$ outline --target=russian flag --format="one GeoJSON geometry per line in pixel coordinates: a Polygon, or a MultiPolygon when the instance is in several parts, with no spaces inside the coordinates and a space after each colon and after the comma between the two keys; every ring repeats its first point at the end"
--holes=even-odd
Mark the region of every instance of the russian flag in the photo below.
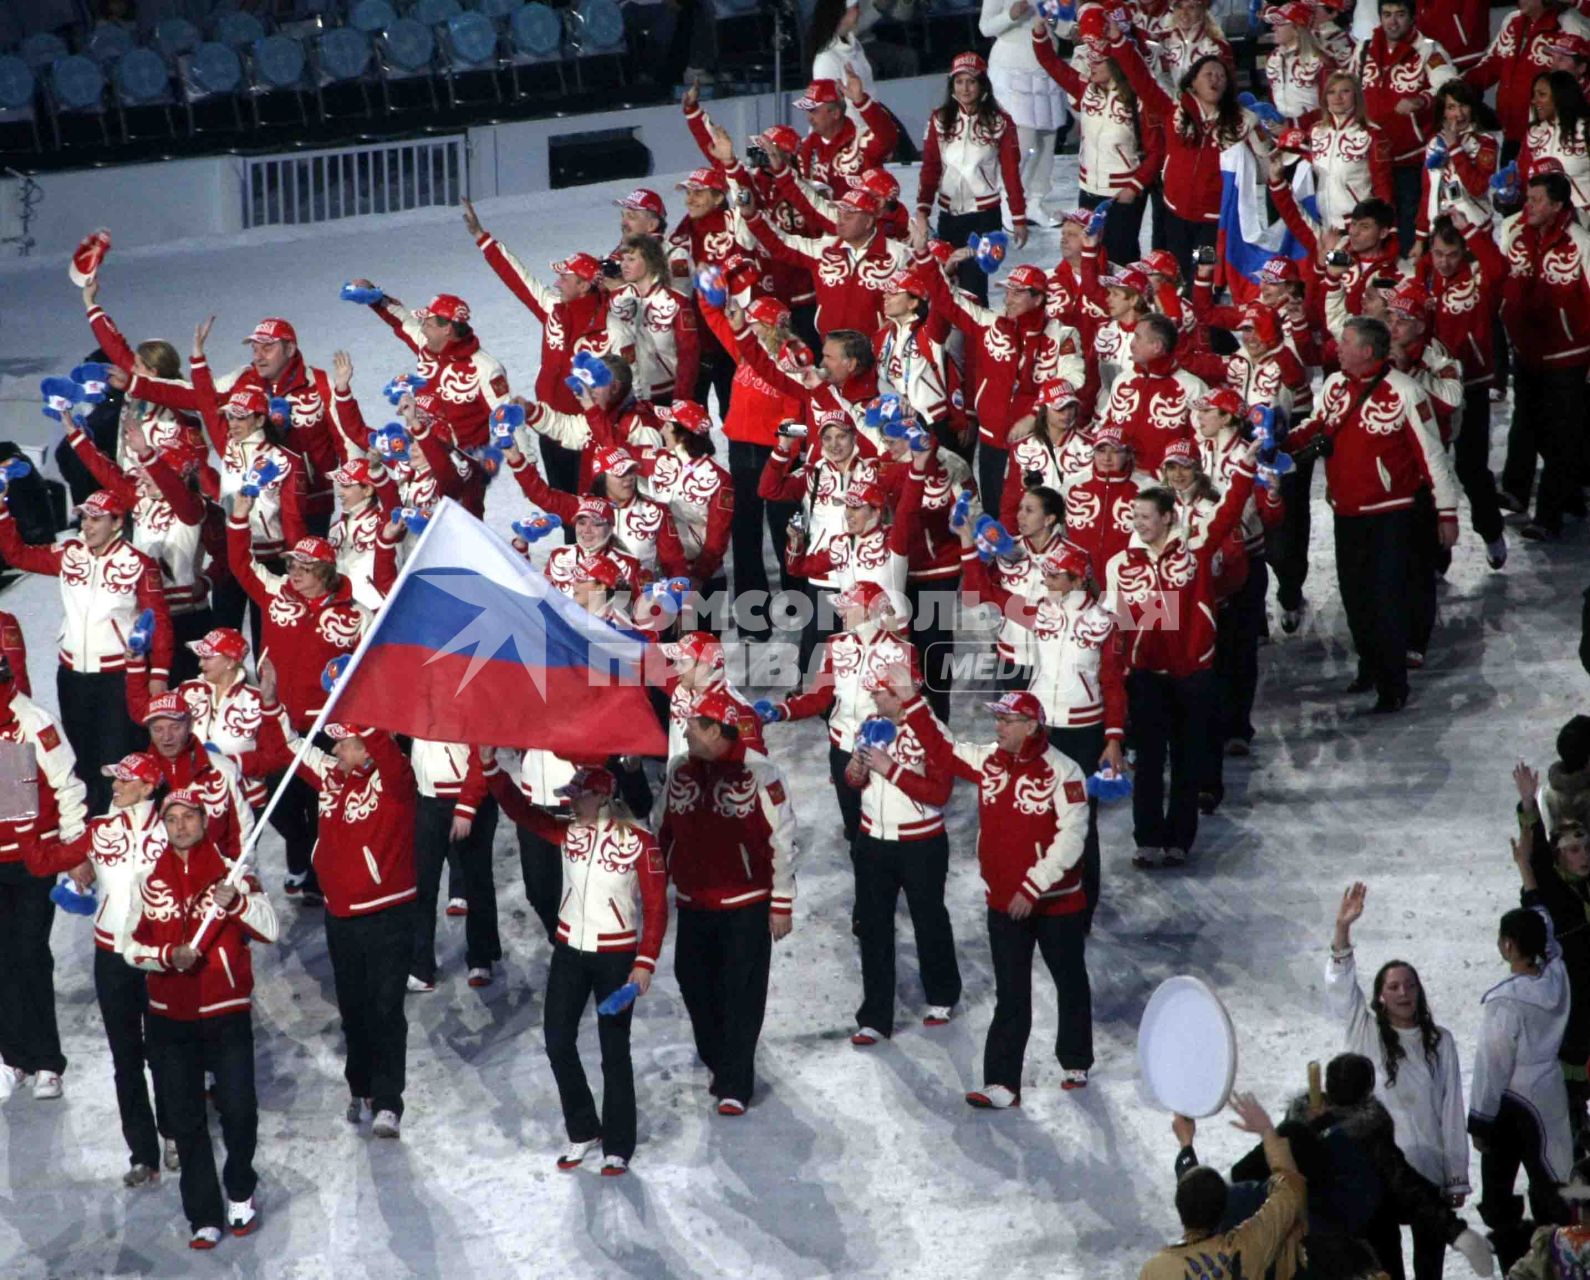
{"type": "Polygon", "coordinates": [[[645,642],[600,620],[555,589],[528,562],[455,501],[442,500],[337,686],[334,719],[433,740],[544,749],[575,759],[598,759],[614,754],[665,755],[667,740],[641,681],[645,642]]]}
{"type": "MultiPolygon", "coordinates": [[[[1256,157],[1244,142],[1227,147],[1221,154],[1222,197],[1217,242],[1217,259],[1223,266],[1224,282],[1239,306],[1258,295],[1258,276],[1265,262],[1278,255],[1300,260],[1307,256],[1307,248],[1292,235],[1279,218],[1272,223],[1267,216],[1264,184],[1260,179],[1256,157]]],[[[1295,166],[1292,187],[1299,206],[1317,223],[1318,219],[1312,166],[1304,162],[1295,166]]]]}

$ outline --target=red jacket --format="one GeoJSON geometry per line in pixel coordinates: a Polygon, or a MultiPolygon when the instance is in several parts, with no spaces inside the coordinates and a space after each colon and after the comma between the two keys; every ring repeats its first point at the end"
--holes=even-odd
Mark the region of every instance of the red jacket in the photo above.
{"type": "Polygon", "coordinates": [[[1328,437],[1334,446],[1326,462],[1328,501],[1338,516],[1365,516],[1412,507],[1419,489],[1430,488],[1440,520],[1455,521],[1458,488],[1448,456],[1442,449],[1431,399],[1409,377],[1389,367],[1366,379],[1354,379],[1342,371],[1330,376],[1322,389],[1314,416],[1292,430],[1287,444],[1294,450],[1317,434],[1328,437]]]}
{"type": "Polygon", "coordinates": [[[29,746],[37,763],[37,813],[31,818],[0,822],[0,865],[22,862],[35,877],[53,873],[62,845],[77,842],[84,832],[87,819],[85,786],[75,773],[76,757],[56,718],[21,692],[0,687],[0,742],[29,746]]]}
{"type": "Polygon", "coordinates": [[[736,342],[734,349],[743,366],[747,365],[771,387],[793,400],[798,399],[802,406],[801,416],[809,427],[807,452],[817,450],[822,427],[831,413],[842,413],[858,426],[858,443],[864,443],[867,450],[873,447],[859,431],[865,405],[879,394],[876,367],[855,373],[839,387],[825,381],[810,389],[782,369],[767,352],[747,323],[743,330],[734,331],[736,342]]]}
{"type": "Polygon", "coordinates": [[[183,1023],[249,1011],[253,986],[250,939],[274,943],[279,930],[273,909],[258,884],[247,878],[232,906],[207,928],[199,949],[201,958],[196,966],[184,973],[171,966],[174,949],[190,942],[213,902],[213,892],[229,875],[230,867],[213,842],[206,839],[188,851],[187,858],[168,846],[142,884],[138,919],[124,958],[148,974],[148,1012],[183,1023]]]}
{"type": "Polygon", "coordinates": [[[428,389],[436,393],[454,442],[463,450],[482,446],[488,443],[490,412],[509,397],[509,383],[502,365],[482,348],[478,336],[472,333],[468,338],[450,340],[441,353],[433,354],[424,344],[419,322],[399,309],[390,299],[384,299],[370,308],[416,356],[416,372],[428,381],[428,389]]]}
{"type": "Polygon", "coordinates": [[[264,616],[260,658],[270,656],[278,672],[281,699],[294,726],[304,732],[312,725],[326,696],[320,681],[327,663],[335,657],[352,652],[357,646],[368,615],[353,601],[349,582],[342,578],[332,590],[311,602],[300,595],[285,576],[274,574],[256,564],[249,541],[248,526],[234,517],[228,524],[229,563],[239,583],[264,616]]]}
{"type": "Polygon", "coordinates": [[[740,760],[705,761],[685,754],[670,760],[664,785],[664,812],[657,838],[675,886],[676,907],[681,910],[732,910],[769,900],[772,913],[790,915],[794,900],[795,814],[782,772],[767,757],[751,754],[740,760]]]}
{"type": "Polygon", "coordinates": [[[1404,167],[1422,163],[1425,139],[1431,130],[1434,95],[1432,72],[1451,65],[1445,53],[1416,31],[1393,46],[1378,26],[1371,38],[1359,45],[1354,69],[1361,78],[1367,115],[1382,131],[1389,146],[1394,167],[1404,167]],[[1412,115],[1396,111],[1398,103],[1411,100],[1419,107],[1412,115]]]}
{"type": "Polygon", "coordinates": [[[848,113],[831,139],[824,139],[814,131],[802,139],[796,157],[797,166],[803,176],[813,183],[827,187],[837,200],[856,185],[862,173],[882,166],[892,155],[898,142],[898,128],[890,112],[869,95],[857,109],[867,129],[859,131],[848,113]]]}
{"type": "Polygon", "coordinates": [[[1191,416],[1193,404],[1206,389],[1202,379],[1179,366],[1173,356],[1161,356],[1147,366],[1134,364],[1131,372],[1124,372],[1115,379],[1103,421],[1122,426],[1126,444],[1133,449],[1136,469],[1157,476],[1166,449],[1173,440],[1192,438],[1191,416]]]}
{"type": "Polygon", "coordinates": [[[1018,892],[1033,902],[1035,914],[1049,916],[1077,913],[1085,909],[1081,857],[1088,820],[1085,776],[1078,764],[1049,745],[1042,729],[1029,738],[1018,755],[993,746],[965,743],[949,738],[934,719],[924,697],[918,696],[905,706],[905,721],[922,742],[930,768],[976,784],[979,789],[977,856],[990,910],[1005,911],[1018,892]]]}
{"type": "MultiPolygon", "coordinates": [[[[1527,225],[1522,214],[1513,215],[1503,224],[1500,251],[1508,270],[1502,284],[1501,316],[1511,339],[1519,368],[1525,371],[1590,367],[1590,234],[1579,226],[1572,207],[1565,208],[1555,223],[1539,231],[1527,225]]],[[[1472,229],[1465,237],[1478,254],[1477,241],[1489,231],[1472,229]]]]}
{"type": "Polygon", "coordinates": [[[1434,335],[1463,365],[1465,386],[1487,387],[1493,382],[1495,353],[1494,330],[1507,266],[1486,227],[1465,237],[1472,254],[1451,277],[1444,277],[1435,269],[1432,255],[1421,256],[1417,274],[1435,304],[1434,335]]]}
{"type": "MultiPolygon", "coordinates": [[[[165,784],[171,789],[192,788],[204,799],[207,823],[206,834],[230,863],[238,857],[253,825],[253,815],[244,792],[238,766],[223,757],[213,756],[199,740],[191,739],[175,757],[166,757],[151,745],[144,749],[159,763],[165,784]]],[[[142,710],[148,709],[146,695],[142,702],[142,710]]],[[[130,678],[127,683],[130,692],[135,682],[130,678]]],[[[141,723],[141,710],[134,715],[141,723]]],[[[134,704],[129,696],[129,708],[134,704]]]]}
{"type": "MultiPolygon", "coordinates": [[[[1470,129],[1461,138],[1458,146],[1448,152],[1445,167],[1437,170],[1423,169],[1421,179],[1421,194],[1416,220],[1416,239],[1422,241],[1428,237],[1433,213],[1438,215],[1445,205],[1439,201],[1439,184],[1449,172],[1457,177],[1469,197],[1483,204],[1489,197],[1489,184],[1498,167],[1500,150],[1494,135],[1470,129]]],[[[1526,153],[1519,156],[1519,173],[1528,176],[1532,171],[1532,161],[1526,153]]],[[[1428,156],[1435,140],[1433,136],[1423,153],[1428,156]]]]}
{"type": "MultiPolygon", "coordinates": [[[[854,329],[870,337],[883,321],[882,303],[890,281],[909,261],[909,251],[900,243],[889,240],[880,228],[858,254],[836,236],[782,239],[760,210],[752,210],[746,217],[747,224],[773,260],[800,266],[812,271],[817,305],[815,325],[820,334],[826,335],[837,329],[854,329]]],[[[738,173],[734,180],[744,181],[738,173]]]]}
{"type": "Polygon", "coordinates": [[[724,435],[729,439],[769,447],[777,443],[777,428],[783,421],[802,421],[806,397],[791,395],[787,389],[775,386],[759,373],[753,365],[741,358],[738,340],[724,312],[713,307],[698,296],[697,300],[707,328],[736,365],[729,410],[723,422],[724,435]]]}
{"type": "Polygon", "coordinates": [[[1487,47],[1490,29],[1490,0],[1440,0],[1440,3],[1429,3],[1419,6],[1415,24],[1419,32],[1445,49],[1460,72],[1467,70],[1481,58],[1487,47]]]}
{"type": "Polygon", "coordinates": [[[1505,139],[1522,144],[1530,122],[1530,104],[1535,76],[1551,68],[1550,47],[1559,35],[1569,30],[1583,31],[1583,22],[1563,23],[1564,10],[1548,6],[1531,22],[1519,11],[1507,17],[1479,61],[1467,70],[1465,77],[1480,92],[1497,85],[1496,109],[1505,139]]]}
{"type": "Polygon", "coordinates": [[[1212,666],[1216,640],[1214,563],[1241,517],[1253,487],[1254,471],[1239,463],[1219,507],[1199,537],[1191,540],[1178,528],[1155,554],[1136,540],[1111,560],[1107,574],[1109,596],[1121,629],[1130,669],[1185,677],[1212,666]]]}
{"type": "Polygon", "coordinates": [[[1087,476],[1072,486],[1066,493],[1065,538],[1087,551],[1096,581],[1103,582],[1106,568],[1112,559],[1126,548],[1132,536],[1133,506],[1139,487],[1129,473],[1101,473],[1092,466],[1087,476]]]}
{"type": "Polygon", "coordinates": [[[0,653],[8,660],[15,685],[24,695],[32,696],[27,666],[27,656],[25,639],[19,620],[11,613],[0,611],[0,653]]]}

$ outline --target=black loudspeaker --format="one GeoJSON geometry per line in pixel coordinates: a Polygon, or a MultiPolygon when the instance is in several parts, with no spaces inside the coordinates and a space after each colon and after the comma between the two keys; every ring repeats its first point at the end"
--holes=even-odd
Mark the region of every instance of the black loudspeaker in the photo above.
{"type": "Polygon", "coordinates": [[[549,139],[549,171],[551,188],[557,189],[603,181],[644,178],[653,171],[651,151],[639,141],[632,129],[620,128],[555,136],[549,139]]]}

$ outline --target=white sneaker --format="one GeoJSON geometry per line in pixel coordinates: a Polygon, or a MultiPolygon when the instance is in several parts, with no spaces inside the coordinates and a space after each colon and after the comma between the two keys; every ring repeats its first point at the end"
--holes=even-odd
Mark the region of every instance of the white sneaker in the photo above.
{"type": "Polygon", "coordinates": [[[600,1137],[584,1141],[571,1141],[562,1155],[557,1158],[557,1168],[566,1171],[577,1168],[588,1154],[600,1146],[600,1137]]]}
{"type": "Polygon", "coordinates": [[[468,915],[468,903],[466,899],[457,897],[448,899],[445,910],[445,914],[450,917],[463,917],[468,915]]]}
{"type": "Polygon", "coordinates": [[[1465,1227],[1452,1242],[1452,1247],[1463,1255],[1475,1274],[1481,1276],[1489,1276],[1493,1273],[1494,1261],[1491,1247],[1485,1238],[1471,1228],[1465,1227]]]}
{"type": "Polygon", "coordinates": [[[1187,854],[1185,850],[1178,847],[1168,847],[1163,850],[1163,865],[1167,867],[1181,867],[1186,865],[1187,859],[1187,854]]]}
{"type": "Polygon", "coordinates": [[[852,1035],[850,1041],[854,1046],[865,1047],[874,1045],[880,1040],[884,1038],[881,1033],[871,1028],[862,1026],[858,1028],[852,1035]]]}
{"type": "Polygon", "coordinates": [[[1166,850],[1159,847],[1150,847],[1144,846],[1136,849],[1132,858],[1132,865],[1140,869],[1154,869],[1165,865],[1166,857],[1166,850]]]}
{"type": "Polygon", "coordinates": [[[7,1098],[26,1085],[30,1075],[21,1069],[7,1065],[0,1065],[0,1098],[7,1098]]]}
{"type": "Polygon", "coordinates": [[[1084,1069],[1064,1069],[1062,1075],[1062,1089],[1067,1091],[1085,1088],[1088,1083],[1088,1071],[1084,1069]]]}
{"type": "Polygon", "coordinates": [[[433,993],[436,988],[434,982],[427,982],[410,974],[406,982],[406,988],[408,993],[433,993]]]}
{"type": "Polygon", "coordinates": [[[56,1100],[61,1098],[63,1093],[62,1077],[56,1072],[40,1071],[35,1075],[33,1083],[33,1095],[36,1100],[56,1100]]]}
{"type": "Polygon", "coordinates": [[[252,1232],[256,1226],[257,1212],[253,1195],[244,1202],[228,1201],[227,1222],[233,1236],[244,1236],[252,1232]]]}
{"type": "Polygon", "coordinates": [[[372,1125],[372,1132],[374,1136],[387,1139],[396,1139],[400,1137],[400,1119],[396,1112],[389,1110],[381,1110],[376,1113],[372,1125]]]}
{"type": "Polygon", "coordinates": [[[996,1084],[987,1084],[980,1090],[968,1092],[965,1096],[969,1105],[982,1109],[1006,1109],[1020,1106],[1020,1096],[1005,1086],[996,1084]]]}
{"type": "Polygon", "coordinates": [[[175,1172],[180,1171],[180,1159],[176,1142],[168,1138],[163,1140],[162,1162],[165,1170],[175,1172]]]}
{"type": "Polygon", "coordinates": [[[628,1171],[628,1164],[626,1158],[616,1155],[606,1155],[603,1160],[600,1172],[603,1177],[615,1177],[625,1175],[628,1171]]]}
{"type": "Polygon", "coordinates": [[[483,988],[491,985],[493,978],[493,971],[491,967],[482,967],[472,968],[468,971],[467,978],[468,985],[473,988],[483,988]]]}
{"type": "Polygon", "coordinates": [[[930,1006],[923,1018],[923,1025],[929,1027],[936,1027],[945,1025],[951,1020],[953,1013],[953,1006],[930,1006]]]}
{"type": "Polygon", "coordinates": [[[222,1232],[219,1227],[209,1226],[196,1229],[190,1238],[189,1247],[195,1250],[212,1250],[218,1245],[222,1237],[222,1232]]]}

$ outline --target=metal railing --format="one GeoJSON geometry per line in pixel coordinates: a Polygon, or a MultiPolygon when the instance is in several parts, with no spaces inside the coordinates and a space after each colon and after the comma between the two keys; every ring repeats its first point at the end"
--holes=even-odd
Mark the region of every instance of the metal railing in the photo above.
{"type": "Polygon", "coordinates": [[[455,206],[468,192],[467,138],[461,135],[259,157],[244,157],[243,224],[245,228],[310,224],[438,206],[455,206]]]}

